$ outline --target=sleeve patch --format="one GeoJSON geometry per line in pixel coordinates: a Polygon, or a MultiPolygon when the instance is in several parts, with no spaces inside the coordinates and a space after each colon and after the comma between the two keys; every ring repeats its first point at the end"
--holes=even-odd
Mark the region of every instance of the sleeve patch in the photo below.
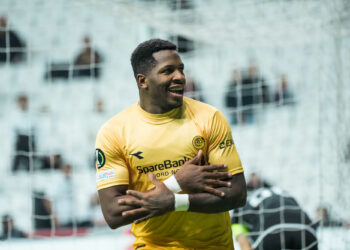
{"type": "Polygon", "coordinates": [[[102,168],[104,165],[106,161],[105,155],[104,155],[103,151],[97,148],[95,151],[95,152],[96,161],[98,168],[102,168]]]}
{"type": "Polygon", "coordinates": [[[107,179],[110,179],[115,177],[115,172],[112,168],[111,170],[107,170],[98,172],[96,175],[96,181],[97,183],[107,179]]]}

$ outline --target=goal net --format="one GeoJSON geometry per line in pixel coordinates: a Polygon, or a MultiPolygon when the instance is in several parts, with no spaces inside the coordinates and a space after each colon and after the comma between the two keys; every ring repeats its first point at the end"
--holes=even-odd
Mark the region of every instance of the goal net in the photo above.
{"type": "Polygon", "coordinates": [[[106,120],[138,100],[138,93],[129,61],[132,50],[142,41],[157,37],[170,40],[177,44],[186,68],[187,86],[186,95],[213,105],[222,111],[231,125],[234,140],[248,180],[252,172],[293,196],[314,222],[327,212],[329,221],[322,220],[317,231],[320,249],[345,249],[349,245],[350,191],[350,86],[350,3],[345,0],[319,0],[299,1],[277,0],[221,0],[187,0],[73,0],[2,0],[0,6],[0,85],[0,145],[2,152],[0,159],[0,215],[7,224],[25,233],[26,238],[20,239],[20,232],[5,234],[6,241],[0,244],[0,249],[17,249],[24,245],[29,249],[65,248],[69,249],[85,247],[93,249],[112,245],[127,249],[133,241],[127,227],[114,231],[108,229],[102,217],[96,195],[94,157],[94,143],[97,130],[106,120]]]}

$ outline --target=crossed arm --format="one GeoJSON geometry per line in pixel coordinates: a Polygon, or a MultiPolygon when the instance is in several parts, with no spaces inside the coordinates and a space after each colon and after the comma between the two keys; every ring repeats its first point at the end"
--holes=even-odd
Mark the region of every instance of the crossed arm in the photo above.
{"type": "MultiPolygon", "coordinates": [[[[189,194],[189,211],[205,213],[215,213],[227,211],[244,205],[246,200],[246,185],[243,173],[233,175],[227,172],[212,172],[215,170],[221,170],[227,167],[223,164],[219,165],[197,166],[201,154],[198,154],[195,158],[185,163],[183,167],[174,175],[184,191],[189,194]]],[[[156,188],[143,192],[128,190],[128,185],[119,185],[100,190],[99,194],[102,210],[108,225],[113,229],[133,222],[139,223],[152,217],[161,215],[168,212],[174,211],[174,195],[163,183],[159,181],[151,174],[148,176],[156,188]]]]}

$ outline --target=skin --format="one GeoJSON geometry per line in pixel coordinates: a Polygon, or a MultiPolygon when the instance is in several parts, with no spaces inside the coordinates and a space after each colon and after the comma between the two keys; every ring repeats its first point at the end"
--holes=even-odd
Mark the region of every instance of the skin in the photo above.
{"type": "MultiPolygon", "coordinates": [[[[243,174],[232,175],[227,172],[221,172],[227,169],[226,164],[209,165],[201,166],[202,151],[199,151],[197,155],[192,159],[186,162],[177,172],[175,176],[181,188],[189,194],[190,205],[189,211],[208,213],[215,213],[227,211],[244,205],[246,200],[246,184],[243,174]]],[[[102,209],[105,218],[108,224],[112,229],[132,223],[139,223],[152,217],[161,215],[174,210],[174,195],[165,185],[150,174],[149,177],[155,188],[144,192],[129,190],[127,185],[119,185],[100,190],[98,191],[102,209]]],[[[163,50],[152,54],[157,63],[147,74],[137,74],[136,78],[139,90],[141,108],[150,113],[155,114],[165,113],[175,108],[180,107],[183,103],[183,91],[180,93],[173,93],[168,91],[175,87],[183,89],[186,82],[185,76],[183,72],[184,65],[178,53],[174,50],[163,50]]]]}
{"type": "Polygon", "coordinates": [[[252,248],[248,238],[246,235],[239,235],[237,238],[237,240],[240,246],[241,250],[252,250],[252,248]]]}
{"type": "MultiPolygon", "coordinates": [[[[133,197],[126,197],[118,201],[118,204],[134,206],[139,208],[134,209],[122,212],[122,216],[128,218],[138,218],[133,221],[137,224],[152,217],[161,215],[167,212],[174,211],[174,200],[172,192],[168,190],[164,184],[156,180],[152,174],[148,176],[155,186],[155,188],[149,192],[144,193],[132,190],[127,190],[126,194],[127,194],[133,197]],[[159,196],[157,201],[154,196],[159,196]]],[[[198,193],[189,195],[190,206],[188,211],[207,213],[215,213],[224,212],[244,205],[246,197],[244,190],[245,181],[243,174],[233,175],[230,181],[232,187],[228,188],[225,187],[217,188],[225,194],[223,198],[207,193],[198,193]]]]}
{"type": "Polygon", "coordinates": [[[140,100],[140,106],[146,111],[153,114],[158,114],[165,113],[173,109],[181,106],[183,102],[183,95],[175,94],[168,91],[171,87],[180,87],[184,88],[186,81],[184,73],[184,65],[178,53],[174,50],[164,50],[153,53],[153,57],[157,62],[156,66],[150,71],[148,75],[141,74],[137,74],[136,78],[138,83],[140,100]]]}
{"type": "MultiPolygon", "coordinates": [[[[135,222],[138,223],[153,215],[160,215],[166,212],[174,210],[174,194],[168,190],[164,184],[156,180],[153,175],[149,177],[155,186],[155,188],[141,194],[147,195],[142,198],[148,199],[144,204],[147,208],[140,209],[139,198],[129,194],[128,185],[119,185],[100,190],[98,192],[101,204],[103,214],[108,224],[112,229],[135,222]],[[151,196],[158,196],[157,200],[149,200],[154,198],[151,196]],[[158,205],[160,207],[149,207],[158,205]]],[[[192,159],[186,162],[177,172],[175,176],[181,188],[189,193],[198,192],[209,192],[220,200],[225,195],[224,191],[213,187],[221,187],[223,186],[232,187],[231,181],[227,181],[229,173],[225,172],[212,172],[215,170],[223,170],[227,167],[223,164],[202,166],[197,165],[202,157],[202,151],[199,151],[197,155],[192,159]]],[[[209,201],[214,202],[210,198],[209,201]]]]}

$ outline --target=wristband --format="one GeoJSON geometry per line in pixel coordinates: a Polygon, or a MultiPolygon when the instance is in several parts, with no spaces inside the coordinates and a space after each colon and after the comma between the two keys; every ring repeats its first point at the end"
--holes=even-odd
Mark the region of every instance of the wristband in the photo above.
{"type": "Polygon", "coordinates": [[[167,179],[163,182],[166,186],[168,189],[174,193],[178,193],[182,191],[182,190],[176,179],[174,175],[173,175],[167,179]]]}
{"type": "Polygon", "coordinates": [[[174,201],[175,211],[187,211],[189,208],[189,195],[187,194],[176,194],[175,192],[174,197],[175,198],[174,201]]]}

